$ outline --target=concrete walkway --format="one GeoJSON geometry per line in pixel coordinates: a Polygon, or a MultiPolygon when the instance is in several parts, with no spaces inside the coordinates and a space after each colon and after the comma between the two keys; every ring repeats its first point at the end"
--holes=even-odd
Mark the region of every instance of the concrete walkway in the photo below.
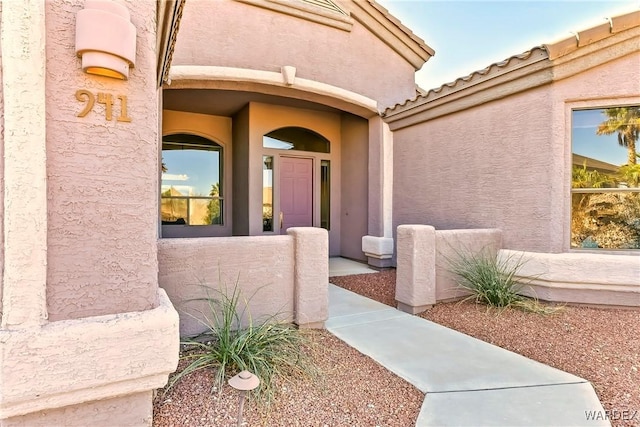
{"type": "MultiPolygon", "coordinates": [[[[608,426],[609,422],[601,419],[605,413],[591,385],[588,381],[415,316],[407,314],[333,285],[329,285],[329,318],[326,324],[327,329],[336,336],[426,393],[416,426],[608,426]],[[597,421],[587,420],[587,414],[595,414],[597,421]]],[[[343,265],[342,274],[348,274],[343,265]]],[[[363,266],[355,265],[358,272],[363,266]]]]}

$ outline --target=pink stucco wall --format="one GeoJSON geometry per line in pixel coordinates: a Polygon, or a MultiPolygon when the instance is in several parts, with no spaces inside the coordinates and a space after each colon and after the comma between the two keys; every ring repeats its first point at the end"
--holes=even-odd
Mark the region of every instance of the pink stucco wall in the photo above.
{"type": "Polygon", "coordinates": [[[394,135],[394,224],[428,224],[440,229],[477,228],[499,228],[504,230],[504,246],[544,251],[551,250],[547,230],[552,220],[548,197],[552,179],[546,172],[549,167],[551,147],[551,110],[542,106],[549,103],[550,97],[547,87],[512,96],[509,100],[491,103],[397,131],[394,135]],[[526,226],[521,222],[525,214],[528,218],[526,226]]]}
{"type": "Polygon", "coordinates": [[[394,225],[419,223],[432,225],[439,229],[468,228],[500,228],[503,232],[504,248],[543,252],[559,252],[568,249],[570,161],[571,154],[570,113],[572,106],[588,106],[599,107],[637,101],[640,94],[640,53],[634,53],[553,83],[398,130],[394,134],[394,225]]]}
{"type": "Polygon", "coordinates": [[[203,65],[244,68],[279,72],[282,66],[289,65],[297,68],[296,77],[322,82],[362,94],[378,101],[385,107],[415,96],[414,68],[395,52],[358,22],[354,23],[350,32],[239,2],[228,0],[207,1],[201,0],[186,3],[172,65],[203,65]]]}
{"type": "Polygon", "coordinates": [[[342,136],[341,170],[342,178],[340,221],[342,229],[340,255],[345,257],[367,261],[362,249],[362,237],[367,235],[368,215],[368,171],[369,165],[368,148],[369,142],[368,121],[351,115],[343,115],[341,124],[342,136]]]}
{"type": "Polygon", "coordinates": [[[251,236],[247,237],[226,237],[191,239],[163,239],[159,241],[159,285],[166,290],[169,297],[180,314],[180,334],[188,336],[206,331],[206,326],[202,323],[207,316],[211,318],[208,303],[194,299],[208,297],[220,300],[221,292],[225,292],[229,295],[237,288],[241,293],[240,310],[248,309],[255,322],[269,315],[280,314],[280,320],[292,321],[293,317],[294,303],[294,240],[289,236],[251,236]]]}
{"type": "Polygon", "coordinates": [[[155,31],[155,2],[126,1],[137,31],[136,63],[127,81],[87,75],[80,70],[80,60],[75,54],[75,23],[76,12],[82,8],[83,0],[64,2],[46,2],[46,77],[48,205],[48,236],[47,303],[50,321],[121,312],[145,310],[155,306],[157,283],[158,177],[158,100],[156,86],[155,31]],[[98,102],[85,117],[77,117],[85,104],[77,100],[75,94],[81,88],[94,94],[103,93],[111,94],[114,99],[112,120],[106,120],[104,104],[98,102]],[[118,96],[127,96],[129,122],[117,121],[120,111],[118,96]]]}
{"type": "MultiPolygon", "coordinates": [[[[4,218],[4,137],[4,98],[2,80],[2,58],[1,43],[0,45],[0,218],[4,218]]],[[[3,267],[4,263],[4,244],[0,244],[0,271],[4,271],[3,267]]],[[[3,275],[0,275],[0,307],[2,307],[3,283],[3,275]]],[[[4,229],[3,227],[4,221],[0,221],[0,241],[4,242],[4,229]]],[[[0,2],[0,18],[2,15],[2,5],[0,2]]]]}
{"type": "Polygon", "coordinates": [[[25,426],[34,427],[64,426],[69,427],[83,427],[87,425],[90,418],[92,426],[111,426],[117,424],[123,426],[144,426],[151,425],[153,414],[151,390],[133,395],[122,396],[85,403],[67,406],[10,418],[2,421],[2,427],[21,427],[25,426]]]}

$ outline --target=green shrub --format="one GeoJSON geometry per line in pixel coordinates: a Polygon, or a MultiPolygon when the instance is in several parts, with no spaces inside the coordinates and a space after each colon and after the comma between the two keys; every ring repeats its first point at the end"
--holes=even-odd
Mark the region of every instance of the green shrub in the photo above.
{"type": "Polygon", "coordinates": [[[523,285],[514,278],[522,264],[519,260],[512,264],[510,259],[500,260],[488,251],[484,250],[477,253],[460,252],[455,260],[450,261],[451,269],[459,278],[458,283],[472,294],[470,299],[496,307],[509,307],[522,298],[518,293],[523,285]]]}
{"type": "Polygon", "coordinates": [[[301,376],[312,377],[316,375],[316,369],[305,351],[310,342],[302,331],[292,325],[280,323],[275,315],[255,324],[248,310],[248,301],[242,300],[245,309],[238,311],[241,300],[241,294],[237,284],[231,292],[225,291],[208,290],[219,294],[218,298],[203,298],[208,304],[208,313],[203,313],[205,319],[203,323],[207,328],[207,332],[182,343],[186,347],[181,359],[188,361],[187,366],[170,380],[168,389],[187,375],[199,370],[210,368],[215,370],[214,387],[220,391],[226,379],[245,369],[253,373],[260,379],[260,385],[256,392],[261,401],[268,403],[273,398],[274,392],[273,382],[276,377],[286,378],[292,376],[301,376]],[[245,316],[247,326],[241,327],[242,321],[245,316]]]}
{"type": "Polygon", "coordinates": [[[458,284],[472,294],[464,300],[472,299],[476,302],[501,309],[512,307],[543,314],[551,314],[562,308],[542,305],[535,299],[528,298],[518,294],[536,277],[516,278],[525,262],[521,255],[518,259],[513,255],[503,258],[499,258],[488,250],[483,250],[476,253],[458,251],[456,259],[449,260],[450,270],[458,276],[458,284]]]}

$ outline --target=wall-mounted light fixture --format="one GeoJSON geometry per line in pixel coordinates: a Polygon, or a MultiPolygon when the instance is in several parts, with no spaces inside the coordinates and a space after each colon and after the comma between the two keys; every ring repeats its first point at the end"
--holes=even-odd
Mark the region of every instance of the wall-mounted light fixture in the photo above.
{"type": "Polygon", "coordinates": [[[77,12],[76,21],[76,54],[82,58],[82,70],[87,73],[127,80],[129,75],[129,68],[135,66],[136,41],[136,28],[130,21],[130,15],[126,6],[112,0],[86,0],[85,8],[77,12]]]}

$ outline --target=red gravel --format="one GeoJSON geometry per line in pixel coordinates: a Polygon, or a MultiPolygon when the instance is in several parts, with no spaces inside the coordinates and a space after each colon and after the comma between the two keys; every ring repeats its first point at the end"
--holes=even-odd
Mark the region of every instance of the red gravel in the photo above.
{"type": "MultiPolygon", "coordinates": [[[[298,379],[279,383],[276,387],[279,391],[274,404],[268,409],[261,408],[253,401],[246,402],[244,414],[245,426],[305,426],[333,427],[338,426],[375,426],[404,427],[414,425],[425,396],[414,387],[388,371],[368,357],[363,355],[326,331],[310,331],[313,342],[311,354],[322,375],[317,381],[298,379]]],[[[210,393],[213,380],[211,371],[200,371],[184,378],[166,395],[158,394],[154,406],[153,426],[236,426],[239,395],[228,386],[223,387],[222,393],[210,393]]]]}
{"type": "MultiPolygon", "coordinates": [[[[560,313],[546,316],[508,309],[498,313],[469,302],[439,304],[420,316],[443,325],[579,376],[592,382],[605,409],[618,419],[611,420],[614,427],[640,426],[640,311],[567,307],[560,313]],[[638,411],[633,419],[623,420],[631,415],[638,411]]],[[[314,382],[302,379],[279,383],[277,402],[268,410],[261,409],[251,400],[245,407],[245,426],[377,426],[402,427],[414,425],[424,397],[421,392],[325,331],[314,331],[310,333],[316,345],[312,346],[313,359],[323,373],[321,380],[314,382]]],[[[237,394],[226,385],[221,394],[210,392],[212,381],[211,372],[200,372],[187,377],[165,396],[159,395],[154,404],[154,426],[235,426],[237,412],[237,394]]],[[[331,278],[332,283],[391,306],[395,305],[395,270],[377,273],[331,278]]]]}
{"type": "MultiPolygon", "coordinates": [[[[640,310],[602,309],[568,306],[558,313],[547,316],[509,309],[500,312],[469,302],[439,304],[419,316],[589,380],[593,385],[605,409],[611,412],[613,426],[640,426],[640,310]]],[[[332,278],[331,282],[350,290],[389,305],[394,305],[395,281],[395,270],[379,273],[332,278]]]]}

